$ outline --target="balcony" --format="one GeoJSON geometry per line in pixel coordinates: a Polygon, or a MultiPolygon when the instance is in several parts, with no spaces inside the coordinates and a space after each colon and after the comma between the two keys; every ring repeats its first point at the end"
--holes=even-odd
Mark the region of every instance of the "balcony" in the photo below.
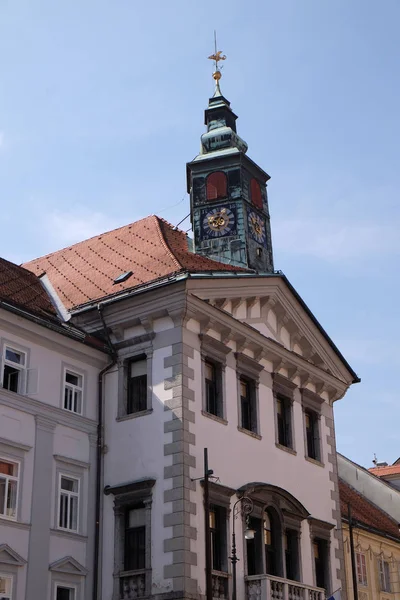
{"type": "Polygon", "coordinates": [[[246,600],[325,600],[326,595],[324,589],[313,587],[302,583],[268,575],[255,575],[246,577],[246,600]]]}
{"type": "Polygon", "coordinates": [[[119,579],[120,581],[120,600],[134,600],[138,598],[144,598],[147,594],[146,587],[147,579],[146,574],[146,570],[142,570],[138,571],[133,571],[120,573],[119,579]]]}

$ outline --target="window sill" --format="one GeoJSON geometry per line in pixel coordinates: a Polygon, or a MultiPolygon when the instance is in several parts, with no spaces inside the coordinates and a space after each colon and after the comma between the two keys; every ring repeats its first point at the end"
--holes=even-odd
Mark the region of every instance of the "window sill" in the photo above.
{"type": "Polygon", "coordinates": [[[276,442],[275,444],[277,448],[278,448],[288,453],[296,456],[297,454],[297,453],[294,449],[283,445],[276,442]]]}
{"type": "Polygon", "coordinates": [[[313,464],[323,468],[325,467],[324,463],[316,459],[314,459],[306,455],[305,458],[305,460],[313,464]]]}
{"type": "Polygon", "coordinates": [[[124,421],[144,416],[151,414],[153,411],[153,409],[146,409],[146,410],[117,417],[116,420],[118,422],[124,421]]]}
{"type": "Polygon", "coordinates": [[[50,530],[51,534],[53,534],[62,537],[67,537],[71,539],[86,541],[87,541],[88,537],[77,532],[70,531],[61,529],[51,528],[50,530]]]}
{"type": "Polygon", "coordinates": [[[237,429],[241,432],[248,435],[249,436],[259,440],[263,439],[261,438],[263,437],[259,434],[238,426],[237,429]]]}
{"type": "Polygon", "coordinates": [[[29,530],[32,526],[28,523],[21,522],[1,515],[0,518],[0,523],[3,527],[8,525],[12,527],[21,528],[19,529],[29,530]]]}
{"type": "Polygon", "coordinates": [[[202,409],[201,414],[204,416],[210,419],[220,423],[227,426],[228,422],[227,420],[223,418],[213,414],[203,410],[202,409]]]}

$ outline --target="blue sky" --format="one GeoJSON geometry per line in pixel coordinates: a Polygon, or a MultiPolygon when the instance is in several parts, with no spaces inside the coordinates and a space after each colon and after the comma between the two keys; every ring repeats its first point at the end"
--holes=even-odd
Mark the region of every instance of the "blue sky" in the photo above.
{"type": "Polygon", "coordinates": [[[400,212],[398,197],[400,118],[400,45],[398,33],[400,10],[399,0],[288,0],[208,1],[67,0],[0,0],[0,223],[1,231],[0,254],[18,263],[155,212],[175,224],[188,214],[184,164],[197,154],[203,126],[203,111],[213,90],[212,63],[205,58],[213,51],[213,28],[218,30],[219,46],[228,56],[223,69],[222,89],[239,118],[237,131],[249,143],[249,156],[270,173],[269,194],[276,268],[282,269],[363,380],[335,405],[338,450],[367,467],[376,453],[379,460],[394,461],[400,454],[398,427],[400,412],[399,292],[400,212]]]}

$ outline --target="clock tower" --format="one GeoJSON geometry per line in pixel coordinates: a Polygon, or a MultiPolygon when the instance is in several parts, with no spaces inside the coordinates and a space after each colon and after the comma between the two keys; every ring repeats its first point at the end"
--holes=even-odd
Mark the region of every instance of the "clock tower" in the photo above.
{"type": "Polygon", "coordinates": [[[215,91],[205,112],[205,123],[207,130],[201,137],[201,152],[194,160],[187,164],[187,183],[190,196],[191,220],[194,232],[194,248],[195,252],[221,262],[255,270],[261,273],[273,273],[273,259],[267,193],[267,182],[271,177],[247,156],[247,143],[237,135],[236,124],[237,117],[233,112],[227,99],[222,95],[220,87],[221,72],[218,66],[219,61],[225,59],[220,50],[210,57],[215,63],[215,91]]]}

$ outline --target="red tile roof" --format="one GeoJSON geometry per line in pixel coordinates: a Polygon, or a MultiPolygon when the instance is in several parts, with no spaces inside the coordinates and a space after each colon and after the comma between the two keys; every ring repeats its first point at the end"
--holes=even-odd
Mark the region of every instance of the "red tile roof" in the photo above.
{"type": "Polygon", "coordinates": [[[57,315],[56,311],[40,281],[35,275],[28,270],[20,266],[14,264],[4,259],[0,258],[0,300],[46,318],[57,319],[57,315]]]}
{"type": "Polygon", "coordinates": [[[241,268],[228,265],[189,252],[186,234],[157,216],[150,216],[141,220],[94,237],[40,258],[28,262],[23,266],[36,274],[46,273],[64,305],[68,309],[101,299],[177,273],[196,272],[231,271],[244,272],[241,268]],[[131,270],[133,274],[121,283],[114,284],[114,280],[120,275],[131,270]]]}
{"type": "Polygon", "coordinates": [[[396,474],[400,475],[400,464],[395,464],[390,466],[386,466],[376,467],[368,469],[369,472],[379,477],[384,477],[390,475],[396,475],[396,474]]]}
{"type": "Polygon", "coordinates": [[[339,490],[341,506],[342,518],[347,518],[348,512],[348,503],[350,503],[353,519],[367,526],[381,531],[397,538],[400,540],[399,527],[395,520],[391,518],[388,514],[370,502],[353,488],[343,481],[339,479],[339,490]]]}

